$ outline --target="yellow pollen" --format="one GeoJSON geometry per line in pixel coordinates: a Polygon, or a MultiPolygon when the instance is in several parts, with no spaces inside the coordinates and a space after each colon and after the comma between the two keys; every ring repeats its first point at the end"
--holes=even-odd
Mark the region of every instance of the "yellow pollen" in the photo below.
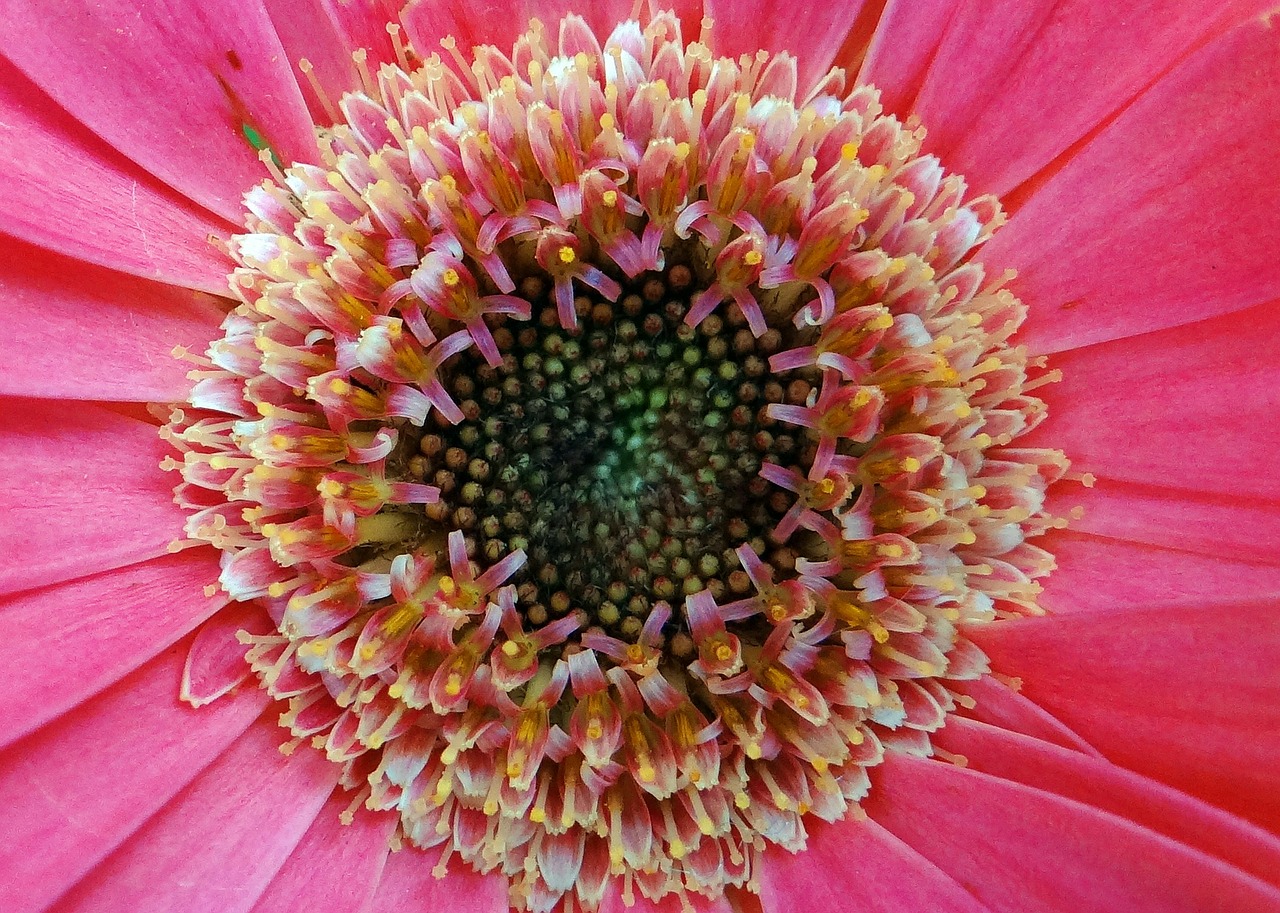
{"type": "Polygon", "coordinates": [[[760,264],[763,260],[763,254],[755,249],[747,251],[743,258],[744,263],[749,266],[755,266],[760,264]]]}
{"type": "Polygon", "coordinates": [[[603,193],[601,198],[604,205],[608,207],[615,207],[618,203],[618,193],[613,190],[608,190],[603,193]]]}
{"type": "Polygon", "coordinates": [[[454,269],[450,268],[443,273],[442,282],[446,287],[453,288],[459,285],[461,280],[459,273],[454,269]]]}
{"type": "Polygon", "coordinates": [[[558,258],[563,264],[573,264],[577,259],[577,255],[573,248],[567,245],[559,247],[558,258]]]}

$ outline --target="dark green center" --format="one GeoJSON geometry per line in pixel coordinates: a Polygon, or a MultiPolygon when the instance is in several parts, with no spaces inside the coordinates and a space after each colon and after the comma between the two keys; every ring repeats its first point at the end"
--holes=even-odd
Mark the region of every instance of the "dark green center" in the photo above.
{"type": "Polygon", "coordinates": [[[491,324],[503,361],[495,369],[472,348],[449,362],[447,386],[466,418],[456,426],[440,420],[422,436],[413,474],[441,488],[441,501],[427,508],[432,518],[465,532],[474,559],[487,566],[519,547],[529,555],[527,567],[516,577],[522,611],[534,627],[578,609],[611,634],[632,641],[657,600],[679,601],[704,587],[720,598],[737,598],[753,591],[734,550],[745,542],[781,571],[794,567],[795,553],[770,533],[795,498],[757,476],[763,461],[807,467],[813,448],[795,429],[765,415],[769,402],[803,403],[812,388],[807,379],[778,380],[769,371],[768,358],[783,342],[777,329],[755,339],[736,305],[721,309],[694,328],[682,322],[696,289],[691,269],[678,265],[630,282],[616,304],[588,295],[576,298],[579,326],[562,329],[544,279],[526,278],[518,291],[534,305],[531,321],[496,320],[491,324]]]}

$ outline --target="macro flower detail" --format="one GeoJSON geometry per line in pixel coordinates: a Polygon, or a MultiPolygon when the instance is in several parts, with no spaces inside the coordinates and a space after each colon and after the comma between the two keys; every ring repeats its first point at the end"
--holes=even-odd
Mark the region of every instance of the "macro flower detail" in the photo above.
{"type": "Polygon", "coordinates": [[[964,697],[947,686],[987,672],[986,659],[957,626],[1040,612],[1035,597],[1053,559],[1027,539],[1060,522],[1044,511],[1045,491],[1067,468],[1061,452],[1015,446],[1046,412],[1030,391],[1053,378],[1012,342],[1026,308],[969,257],[1004,219],[993,197],[973,197],[864,86],[847,87],[839,70],[798,99],[796,60],[786,53],[734,60],[713,55],[706,39],[685,42],[675,16],[660,12],[646,24],[623,22],[602,43],[579,16],[530,27],[507,55],[488,47],[450,62],[406,48],[336,104],[346,121],[321,131],[324,167],[292,165],[247,193],[248,233],[231,238],[237,306],[204,357],[180,350],[196,367],[190,402],[173,410],[162,434],[179,450],[177,502],[191,512],[185,543],[222,549],[221,589],[237,600],[263,603],[276,630],[241,636],[262,686],[289,705],[280,722],[341,765],[355,804],[397,812],[408,843],[436,847],[481,871],[505,874],[517,909],[597,908],[609,891],[652,898],[758,887],[757,857],[769,844],[803,850],[808,816],[837,822],[863,798],[885,751],[929,755],[929,736],[964,697]]]}
{"type": "Polygon", "coordinates": [[[273,913],[305,904],[344,913],[450,908],[472,913],[755,913],[847,909],[876,913],[1263,913],[1280,908],[1280,708],[1276,456],[1280,203],[1280,48],[1272,0],[1179,0],[1163,10],[1056,0],[778,5],[765,0],[516,4],[438,0],[110,0],[59,5],[0,0],[0,196],[5,252],[0,274],[0,641],[9,647],[0,716],[0,908],[26,913],[273,913]]]}

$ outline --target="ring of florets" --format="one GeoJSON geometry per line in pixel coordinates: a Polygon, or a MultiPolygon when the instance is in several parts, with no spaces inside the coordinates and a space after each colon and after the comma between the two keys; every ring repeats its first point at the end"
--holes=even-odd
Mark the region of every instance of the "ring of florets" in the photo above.
{"type": "Polygon", "coordinates": [[[330,107],[337,125],[321,131],[324,166],[294,165],[248,193],[249,233],[233,238],[235,309],[198,367],[189,404],[174,410],[164,435],[181,451],[178,501],[192,510],[185,541],[223,549],[222,588],[266,607],[276,629],[245,636],[249,659],[269,693],[289,703],[281,723],[341,763],[358,802],[399,812],[405,838],[510,877],[517,905],[548,911],[567,894],[593,909],[614,877],[650,896],[753,885],[754,859],[767,843],[803,846],[806,814],[836,820],[861,799],[884,750],[929,754],[929,737],[959,700],[953,685],[986,669],[960,625],[1031,612],[1050,557],[1025,540],[1055,522],[1043,512],[1043,489],[1066,468],[1060,454],[1010,445],[1044,416],[1025,352],[1008,341],[1024,317],[1022,304],[967,257],[1001,222],[999,207],[918,151],[922,134],[881,111],[876,92],[834,71],[801,100],[789,55],[714,58],[706,38],[685,44],[674,16],[621,24],[603,46],[578,17],[564,19],[554,48],[537,22],[508,55],[488,47],[419,59],[394,36],[400,62],[363,75],[363,88],[330,107]]]}

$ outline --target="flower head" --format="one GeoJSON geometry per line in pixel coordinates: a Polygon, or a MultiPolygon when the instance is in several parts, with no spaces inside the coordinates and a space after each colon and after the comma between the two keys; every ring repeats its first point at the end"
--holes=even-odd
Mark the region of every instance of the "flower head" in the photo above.
{"type": "MultiPolygon", "coordinates": [[[[252,771],[290,785],[268,805],[290,834],[312,823],[296,861],[354,840],[381,869],[383,840],[402,847],[385,883],[479,885],[474,904],[551,911],[631,905],[784,909],[840,880],[838,864],[788,875],[839,847],[865,854],[860,873],[915,865],[882,826],[966,885],[963,812],[929,778],[951,777],[1054,827],[1083,800],[1102,816],[1076,864],[1103,864],[1091,849],[1119,843],[1181,861],[1180,893],[1135,875],[1104,896],[1260,908],[1274,893],[1264,874],[1274,840],[1209,807],[1161,793],[1162,825],[1077,787],[1055,787],[1034,771],[1051,767],[1152,803],[1157,787],[1090,756],[1093,738],[1138,770],[1248,815],[1240,802],[1136,759],[1054,690],[1036,697],[1079,731],[1015,695],[1040,638],[1086,643],[1107,670],[1106,619],[1076,639],[1053,584],[1051,550],[1079,548],[1091,515],[1075,503],[1138,471],[1104,421],[1081,424],[1091,363],[1115,371],[1105,343],[1049,366],[1041,352],[1127,333],[1129,316],[1079,325],[1031,251],[1061,226],[1067,192],[1124,150],[1125,130],[1158,129],[1171,86],[1213,77],[1224,54],[1261,56],[1270,38],[1237,11],[1202,27],[1205,46],[1076,152],[1063,152],[1087,126],[1065,127],[992,164],[968,147],[928,75],[986,34],[963,16],[896,58],[885,47],[903,33],[903,11],[884,11],[859,79],[850,75],[872,10],[833,45],[790,37],[769,49],[728,9],[685,18],[663,10],[597,23],[558,13],[489,44],[477,28],[413,6],[399,22],[330,10],[369,50],[293,59],[318,118],[319,158],[294,143],[288,117],[244,93],[287,70],[231,49],[213,80],[267,179],[243,182],[247,234],[209,227],[231,257],[231,306],[216,331],[160,334],[189,370],[189,390],[142,452],[178,477],[179,519],[157,521],[175,555],[114,572],[138,553],[116,532],[106,564],[55,563],[13,607],[19,622],[64,591],[106,602],[131,573],[196,602],[159,623],[114,613],[122,638],[112,669],[127,670],[192,627],[179,693],[202,710],[186,725],[233,734],[271,698],[290,762],[261,757],[259,726],[174,803],[177,810],[239,800],[252,771]],[[1011,191],[1017,212],[1007,232],[993,191],[1011,191]],[[1013,772],[1002,760],[1019,753],[1041,767],[1013,772]],[[1121,839],[1117,812],[1142,825],[1121,839]],[[930,844],[920,822],[952,836],[930,844]],[[332,810],[315,811],[336,780],[332,810]]],[[[84,704],[40,733],[53,752],[80,715],[90,729],[164,671],[158,659],[91,701],[119,672],[105,672],[78,691],[46,673],[40,684],[84,704]]],[[[170,825],[160,817],[63,899],[71,907],[115,891],[170,825]]],[[[167,180],[224,215],[233,209],[108,124],[97,129],[167,180]]],[[[893,889],[895,910],[960,896],[919,871],[893,889]]],[[[1273,286],[1229,263],[1230,308],[1261,302],[1273,286]]],[[[1099,294],[1075,265],[1084,301],[1170,286],[1117,274],[1099,294]]],[[[124,443],[135,420],[103,412],[85,432],[124,443]]],[[[153,258],[133,176],[130,203],[144,258],[153,258]]],[[[1180,21],[1160,41],[1189,43],[1196,28],[1180,21]]],[[[93,241],[75,234],[70,250],[103,261],[93,241]]],[[[1216,335],[1189,362],[1214,365],[1216,335]]],[[[318,46],[278,21],[285,44],[318,46]]],[[[173,796],[161,751],[153,782],[173,796]]],[[[132,251],[106,263],[144,272],[132,251]]],[[[1228,478],[1189,468],[1210,491],[1228,478]]],[[[12,51],[26,72],[41,69],[27,51],[12,51]]],[[[1179,330],[1148,334],[1180,350],[1179,330]]],[[[121,806],[137,821],[152,798],[121,806]]],[[[1164,252],[1150,260],[1190,276],[1164,252]]],[[[288,869],[269,888],[288,897],[288,869]]]]}

